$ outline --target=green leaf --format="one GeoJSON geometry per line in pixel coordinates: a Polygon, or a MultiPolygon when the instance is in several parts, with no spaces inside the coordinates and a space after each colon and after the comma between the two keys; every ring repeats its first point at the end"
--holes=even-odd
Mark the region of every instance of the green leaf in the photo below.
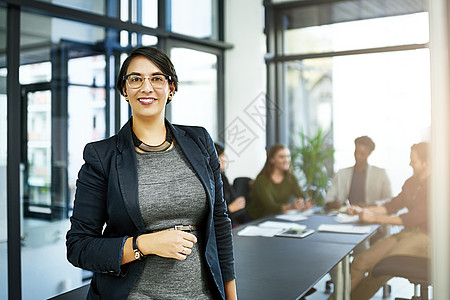
{"type": "Polygon", "coordinates": [[[300,185],[304,192],[310,196],[315,200],[317,205],[321,205],[323,201],[326,191],[331,181],[332,167],[334,159],[334,149],[326,142],[331,133],[325,132],[320,127],[314,136],[307,136],[302,129],[298,134],[299,138],[294,137],[294,144],[292,147],[292,162],[294,171],[298,177],[300,185]]]}

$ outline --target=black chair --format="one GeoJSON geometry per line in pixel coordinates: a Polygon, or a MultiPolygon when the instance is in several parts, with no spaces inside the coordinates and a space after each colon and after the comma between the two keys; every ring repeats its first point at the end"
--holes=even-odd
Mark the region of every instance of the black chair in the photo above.
{"type": "Polygon", "coordinates": [[[250,198],[251,186],[253,181],[251,178],[247,177],[236,177],[233,182],[233,186],[236,196],[236,197],[243,196],[246,198],[246,203],[248,204],[250,200],[250,198]]]}
{"type": "MultiPolygon", "coordinates": [[[[400,277],[408,279],[414,286],[414,296],[410,299],[415,300],[428,300],[428,288],[430,284],[429,267],[430,263],[428,258],[400,255],[386,257],[376,264],[372,272],[372,276],[375,277],[385,276],[400,277]],[[419,285],[420,287],[420,293],[417,293],[419,285]]],[[[407,300],[404,298],[394,298],[397,300],[407,300]]]]}
{"type": "MultiPolygon", "coordinates": [[[[238,177],[234,179],[233,184],[233,188],[235,193],[235,197],[244,196],[246,200],[246,206],[248,206],[251,200],[250,193],[251,195],[251,188],[253,181],[254,180],[248,177],[238,177]]],[[[250,221],[251,221],[251,217],[250,217],[247,212],[245,208],[244,210],[238,212],[237,220],[238,219],[240,225],[244,224],[250,221]]]]}

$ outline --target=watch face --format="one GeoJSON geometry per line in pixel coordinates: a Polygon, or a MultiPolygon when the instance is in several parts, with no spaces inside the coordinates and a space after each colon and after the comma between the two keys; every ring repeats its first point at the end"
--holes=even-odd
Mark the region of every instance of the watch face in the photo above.
{"type": "Polygon", "coordinates": [[[135,255],[135,259],[139,260],[140,258],[140,253],[137,251],[136,250],[134,257],[135,255]]]}

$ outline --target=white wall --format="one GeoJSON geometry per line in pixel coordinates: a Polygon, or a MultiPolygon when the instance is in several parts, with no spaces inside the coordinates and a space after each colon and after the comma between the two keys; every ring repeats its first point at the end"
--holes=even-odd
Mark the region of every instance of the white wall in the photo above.
{"type": "Polygon", "coordinates": [[[266,70],[264,61],[265,47],[265,37],[263,33],[264,23],[264,9],[261,0],[250,0],[244,1],[230,0],[225,2],[225,41],[234,45],[233,49],[225,51],[225,131],[220,135],[225,137],[225,149],[229,163],[226,173],[231,181],[236,177],[244,176],[255,178],[261,169],[265,161],[265,146],[266,142],[265,119],[266,70]]]}

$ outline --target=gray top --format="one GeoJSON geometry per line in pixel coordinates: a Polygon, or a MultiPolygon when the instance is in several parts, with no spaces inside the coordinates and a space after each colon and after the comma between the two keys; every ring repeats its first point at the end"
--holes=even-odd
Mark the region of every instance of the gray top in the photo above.
{"type": "Polygon", "coordinates": [[[360,172],[357,172],[355,168],[353,173],[350,190],[349,195],[349,200],[352,205],[361,204],[366,204],[365,201],[365,184],[366,182],[367,166],[364,171],[360,172]]]}
{"type": "MultiPolygon", "coordinates": [[[[155,231],[169,228],[175,225],[194,225],[198,226],[206,223],[208,207],[205,191],[200,181],[179,147],[175,142],[175,147],[163,152],[136,153],[137,160],[139,206],[147,231],[155,231]]],[[[128,298],[129,299],[212,299],[210,288],[214,285],[209,284],[205,259],[204,228],[199,228],[201,230],[192,232],[197,237],[198,241],[192,249],[192,253],[183,261],[151,255],[146,258],[144,270],[136,282],[128,298]]]]}

